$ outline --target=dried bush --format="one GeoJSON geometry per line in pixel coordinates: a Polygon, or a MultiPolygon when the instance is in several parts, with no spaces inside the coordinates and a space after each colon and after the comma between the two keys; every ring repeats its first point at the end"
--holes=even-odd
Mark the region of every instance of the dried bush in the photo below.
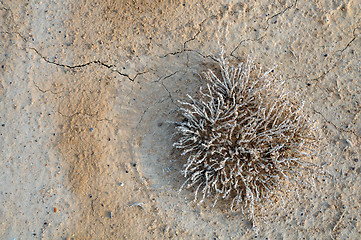
{"type": "Polygon", "coordinates": [[[176,123],[178,136],[174,146],[182,151],[182,155],[188,156],[183,171],[186,180],[182,188],[195,188],[195,200],[201,202],[207,197],[214,197],[216,203],[218,199],[227,199],[232,210],[239,209],[248,214],[250,220],[254,222],[256,208],[261,205],[266,206],[282,198],[284,192],[289,190],[286,185],[296,186],[309,184],[315,167],[307,158],[311,156],[318,141],[315,125],[303,112],[303,104],[298,104],[294,93],[289,93],[284,90],[284,82],[279,79],[272,69],[265,71],[250,60],[243,62],[236,66],[230,65],[223,55],[219,60],[219,69],[208,70],[204,75],[207,82],[206,90],[200,88],[200,97],[194,98],[188,95],[189,100],[181,102],[180,111],[185,120],[176,123]]]}

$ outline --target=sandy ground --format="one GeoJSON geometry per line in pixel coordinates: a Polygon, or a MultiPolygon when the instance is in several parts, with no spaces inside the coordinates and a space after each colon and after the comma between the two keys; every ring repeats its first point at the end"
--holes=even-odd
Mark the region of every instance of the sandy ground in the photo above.
{"type": "Polygon", "coordinates": [[[193,1],[153,0],[36,1],[6,0],[0,2],[0,142],[1,146],[0,177],[0,239],[289,239],[361,239],[361,34],[361,4],[360,0],[342,1],[321,0],[313,1],[221,1],[213,0],[193,1]],[[227,54],[242,60],[248,55],[267,68],[277,65],[291,92],[298,91],[312,118],[318,120],[324,136],[321,145],[325,146],[320,157],[313,162],[324,166],[333,176],[316,181],[316,188],[302,190],[301,198],[291,193],[284,209],[267,211],[267,221],[256,234],[244,215],[219,207],[212,209],[209,203],[199,205],[192,203],[192,191],[177,192],[183,181],[180,171],[182,164],[172,147],[173,128],[169,122],[179,119],[177,112],[177,100],[194,91],[203,83],[198,76],[220,51],[219,45],[223,45],[227,54]]]}

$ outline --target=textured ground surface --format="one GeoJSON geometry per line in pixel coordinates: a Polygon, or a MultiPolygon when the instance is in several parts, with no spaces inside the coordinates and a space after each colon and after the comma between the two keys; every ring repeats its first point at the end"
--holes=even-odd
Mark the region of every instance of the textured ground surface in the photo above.
{"type": "Polygon", "coordinates": [[[0,170],[0,239],[255,239],[361,239],[361,17],[361,4],[359,0],[343,1],[217,1],[128,0],[88,1],[34,1],[0,1],[0,138],[1,149],[0,170]],[[183,179],[179,172],[181,164],[170,143],[174,129],[168,122],[178,118],[176,101],[195,91],[202,83],[198,76],[204,69],[205,65],[214,63],[211,56],[219,54],[219,44],[224,45],[227,54],[243,60],[248,54],[265,67],[277,65],[291,92],[298,91],[312,117],[318,120],[324,134],[322,145],[326,146],[322,157],[313,161],[326,167],[333,177],[316,182],[316,188],[302,191],[301,198],[291,195],[283,210],[269,210],[267,224],[262,225],[257,236],[243,215],[220,208],[193,204],[191,191],[177,193],[183,179]]]}

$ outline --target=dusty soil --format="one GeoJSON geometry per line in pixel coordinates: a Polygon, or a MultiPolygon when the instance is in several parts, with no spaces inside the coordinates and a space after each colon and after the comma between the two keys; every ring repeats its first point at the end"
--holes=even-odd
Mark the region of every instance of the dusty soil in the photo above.
{"type": "Polygon", "coordinates": [[[206,0],[200,1],[142,0],[90,1],[36,1],[0,1],[0,143],[2,147],[0,166],[0,239],[255,239],[361,239],[361,233],[361,112],[361,4],[359,0],[343,1],[230,1],[206,0]],[[214,64],[213,56],[220,54],[220,44],[234,60],[243,59],[249,55],[265,68],[275,66],[287,83],[290,92],[299,92],[309,114],[318,121],[323,133],[321,157],[313,159],[316,164],[323,165],[332,176],[317,180],[314,188],[301,190],[300,197],[290,193],[283,209],[270,209],[257,234],[243,214],[220,207],[212,208],[210,203],[199,205],[192,203],[192,191],[177,191],[184,180],[180,172],[182,163],[172,146],[174,127],[169,122],[179,120],[177,100],[195,92],[203,83],[199,76],[206,66],[214,64]]]}

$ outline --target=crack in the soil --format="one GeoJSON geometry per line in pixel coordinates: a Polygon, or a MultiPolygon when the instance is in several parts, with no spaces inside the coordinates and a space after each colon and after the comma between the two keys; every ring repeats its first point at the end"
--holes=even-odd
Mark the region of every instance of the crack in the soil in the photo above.
{"type": "Polygon", "coordinates": [[[129,80],[133,82],[134,82],[137,77],[148,72],[149,71],[140,72],[136,73],[134,77],[133,78],[131,77],[127,74],[120,72],[122,71],[117,70],[116,66],[107,64],[99,60],[91,61],[86,63],[75,65],[69,65],[49,60],[48,58],[44,56],[36,49],[32,47],[29,49],[31,49],[37,53],[44,61],[50,64],[53,64],[60,67],[72,69],[81,68],[94,64],[96,64],[105,67],[109,69],[113,72],[115,72],[120,75],[127,78],[129,80]]]}
{"type": "Polygon", "coordinates": [[[15,34],[19,36],[21,39],[22,37],[22,39],[25,43],[27,41],[25,37],[23,36],[18,32],[13,32],[5,31],[1,31],[0,33],[2,34],[15,35],[15,34]]]}
{"type": "Polygon", "coordinates": [[[204,23],[208,20],[213,18],[217,16],[218,15],[213,15],[207,18],[206,18],[199,23],[199,28],[197,32],[189,39],[184,42],[181,50],[173,52],[170,52],[162,56],[158,56],[161,58],[164,58],[169,56],[170,55],[177,55],[181,54],[185,52],[193,52],[199,55],[203,58],[210,58],[213,60],[218,62],[218,60],[211,55],[205,55],[200,52],[199,51],[188,48],[187,49],[187,44],[190,42],[195,40],[201,32],[202,32],[204,23]]]}
{"type": "Polygon", "coordinates": [[[253,42],[261,40],[263,37],[264,39],[265,34],[263,35],[258,38],[252,39],[245,39],[240,41],[234,49],[230,52],[230,56],[234,57],[234,58],[238,59],[238,57],[233,55],[234,52],[240,47],[242,43],[249,41],[252,41],[253,42]]]}
{"type": "MultiPolygon", "coordinates": [[[[329,55],[332,55],[336,57],[337,58],[342,59],[342,57],[340,57],[345,50],[347,49],[358,36],[356,33],[356,30],[359,29],[358,27],[353,29],[353,38],[348,42],[344,48],[336,51],[329,55]],[[336,53],[340,52],[341,54],[338,56],[337,57],[336,53]]],[[[319,80],[323,78],[330,72],[337,67],[338,67],[338,62],[335,62],[333,65],[324,71],[317,77],[311,78],[310,81],[314,81],[319,82],[319,80]]],[[[322,88],[318,86],[320,89],[322,88]]]]}
{"type": "Polygon", "coordinates": [[[358,28],[359,30],[359,27],[355,28],[353,30],[353,37],[346,45],[343,49],[337,51],[335,52],[339,52],[343,53],[352,43],[352,42],[359,36],[355,33],[358,28]]]}
{"type": "Polygon", "coordinates": [[[209,55],[204,55],[204,54],[196,50],[192,49],[183,49],[183,50],[175,52],[171,52],[159,57],[162,58],[168,57],[170,55],[177,55],[187,52],[191,52],[195,53],[199,55],[203,58],[205,58],[203,59],[209,58],[216,62],[220,62],[212,55],[208,54],[209,55]]]}
{"type": "MultiPolygon", "coordinates": [[[[164,58],[170,55],[175,55],[180,54],[186,51],[193,51],[189,49],[187,49],[187,43],[188,43],[195,40],[200,33],[201,33],[203,29],[203,24],[209,19],[207,18],[203,20],[199,23],[199,28],[197,32],[189,39],[184,42],[183,45],[182,49],[180,51],[172,52],[168,53],[163,56],[160,57],[163,58],[164,58]]],[[[211,16],[210,18],[214,17],[215,16],[211,16]]]]}
{"type": "Polygon", "coordinates": [[[33,81],[33,82],[35,86],[40,92],[45,93],[49,92],[53,94],[54,95],[56,95],[60,93],[62,93],[65,91],[54,92],[53,90],[49,89],[46,90],[42,89],[38,86],[34,80],[33,81]]]}
{"type": "Polygon", "coordinates": [[[336,62],[332,67],[329,68],[325,71],[324,71],[317,77],[310,79],[310,81],[314,81],[319,82],[317,81],[323,78],[332,70],[337,66],[336,62]]]}
{"type": "Polygon", "coordinates": [[[316,110],[314,110],[314,112],[322,116],[322,117],[327,123],[331,125],[336,129],[339,131],[350,133],[357,137],[359,139],[361,139],[361,135],[360,137],[357,133],[356,134],[354,130],[346,130],[338,126],[331,121],[326,118],[322,113],[316,110]]]}
{"type": "Polygon", "coordinates": [[[165,86],[163,82],[160,82],[163,87],[167,92],[169,97],[170,98],[172,103],[179,108],[179,105],[175,103],[175,102],[170,92],[166,86],[165,86]]]}
{"type": "Polygon", "coordinates": [[[296,7],[297,3],[298,0],[294,0],[296,1],[291,5],[285,8],[281,11],[277,13],[266,19],[266,21],[267,27],[266,25],[265,29],[266,31],[269,27],[270,26],[269,21],[274,18],[282,14],[283,14],[290,9],[294,7],[296,7]]]}
{"type": "Polygon", "coordinates": [[[157,83],[173,76],[180,72],[182,72],[178,70],[170,74],[163,77],[161,77],[154,81],[154,83],[157,83]]]}
{"type": "MultiPolygon", "coordinates": [[[[78,111],[70,115],[67,115],[58,110],[57,113],[61,115],[62,117],[71,118],[77,115],[83,115],[88,116],[92,118],[94,118],[97,117],[92,114],[86,113],[87,112],[78,111]]],[[[96,119],[94,120],[98,122],[107,121],[112,122],[112,120],[107,118],[104,118],[100,119],[96,119]]]]}
{"type": "MultiPolygon", "coordinates": [[[[281,11],[273,15],[266,19],[266,25],[264,28],[265,33],[268,29],[270,25],[269,22],[270,20],[284,13],[290,9],[294,7],[296,7],[297,3],[298,0],[294,0],[296,1],[291,5],[287,7],[281,11]]],[[[234,53],[242,44],[243,43],[249,41],[258,41],[264,38],[266,34],[264,33],[263,35],[257,38],[253,39],[249,38],[250,39],[244,39],[239,42],[234,49],[230,52],[230,56],[235,57],[233,58],[239,59],[238,57],[234,55],[234,53]]]]}
{"type": "Polygon", "coordinates": [[[138,120],[138,125],[137,123],[136,130],[138,128],[143,120],[144,117],[148,110],[149,110],[150,106],[148,106],[143,112],[141,116],[139,122],[138,120]]]}
{"type": "Polygon", "coordinates": [[[194,36],[187,40],[183,43],[183,49],[186,49],[186,46],[188,42],[194,41],[201,32],[203,28],[203,24],[204,24],[206,20],[208,20],[207,18],[205,19],[200,23],[199,24],[199,28],[197,32],[197,33],[194,34],[194,36]]]}
{"type": "MultiPolygon", "coordinates": [[[[138,72],[132,77],[128,74],[122,72],[117,69],[115,65],[110,65],[103,62],[99,60],[91,61],[86,63],[75,65],[71,65],[55,62],[57,61],[52,61],[48,58],[42,55],[37,49],[33,47],[29,47],[29,49],[33,50],[35,52],[46,62],[50,64],[53,64],[60,67],[65,68],[74,69],[78,68],[82,68],[90,65],[95,64],[105,67],[118,74],[121,76],[125,77],[132,82],[134,82],[139,76],[149,72],[150,71],[138,72]]],[[[15,34],[16,34],[25,42],[27,42],[27,39],[21,33],[17,32],[15,32],[1,31],[0,33],[5,33],[10,35],[15,34]]],[[[44,90],[44,92],[48,92],[48,91],[52,92],[49,90],[44,90]]],[[[43,92],[39,87],[37,87],[39,90],[43,92]]]]}

